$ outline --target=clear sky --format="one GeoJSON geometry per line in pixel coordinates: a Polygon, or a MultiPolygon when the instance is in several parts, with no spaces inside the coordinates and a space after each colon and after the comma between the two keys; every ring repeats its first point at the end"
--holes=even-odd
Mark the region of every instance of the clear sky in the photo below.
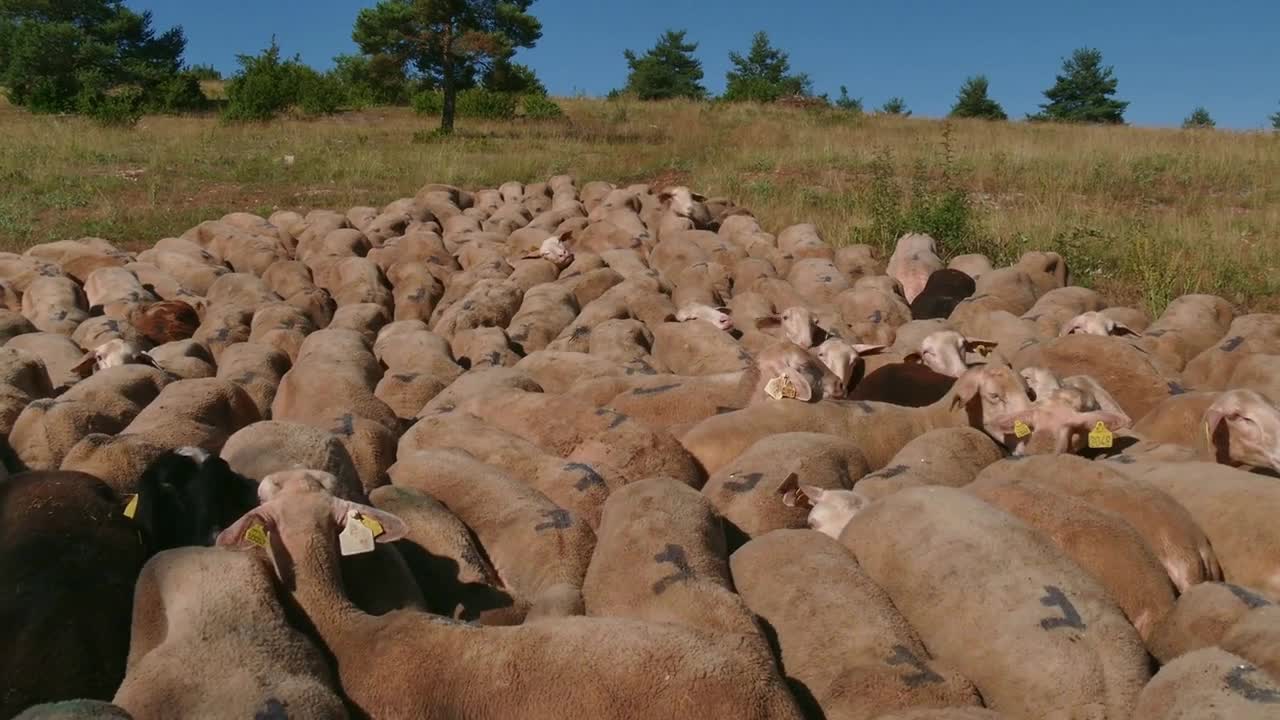
{"type": "MultiPolygon", "coordinates": [[[[624,84],[627,71],[622,49],[647,50],[665,28],[687,29],[706,71],[704,83],[713,93],[723,90],[729,50],[745,50],[755,30],[767,30],[776,45],[790,52],[793,69],[811,74],[817,91],[836,95],[842,83],[870,109],[899,94],[918,115],[945,115],[964,77],[982,72],[990,78],[992,94],[1014,118],[1036,110],[1062,61],[1076,46],[1098,47],[1119,78],[1119,98],[1132,101],[1125,119],[1140,125],[1177,125],[1196,105],[1205,105],[1222,128],[1250,129],[1268,126],[1267,117],[1280,109],[1280,0],[1059,0],[789,0],[537,0],[532,10],[543,22],[544,36],[536,48],[519,53],[556,95],[601,95],[624,84]]],[[[265,48],[274,32],[286,53],[298,53],[312,66],[328,68],[334,55],[355,50],[349,34],[358,9],[375,3],[371,0],[127,0],[131,8],[152,10],[160,28],[182,24],[188,36],[188,63],[209,63],[228,73],[235,69],[235,54],[265,48]]]]}

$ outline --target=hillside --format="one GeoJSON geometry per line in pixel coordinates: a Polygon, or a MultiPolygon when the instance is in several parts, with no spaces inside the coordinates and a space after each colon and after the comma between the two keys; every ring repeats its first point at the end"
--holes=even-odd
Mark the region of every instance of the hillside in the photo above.
{"type": "Polygon", "coordinates": [[[91,235],[138,247],[228,212],[383,204],[434,180],[471,187],[571,173],[581,179],[686,184],[709,195],[725,195],[754,210],[771,230],[796,222],[814,222],[829,241],[887,244],[903,229],[929,230],[942,240],[946,253],[982,252],[1005,261],[1030,247],[1066,254],[1079,282],[1157,311],[1179,294],[1208,291],[1253,309],[1280,309],[1280,183],[1280,137],[1270,134],[1039,125],[852,116],[833,112],[773,107],[565,100],[567,121],[501,124],[463,120],[459,136],[443,142],[428,134],[434,123],[405,109],[378,109],[321,120],[283,120],[269,125],[225,126],[215,118],[147,117],[133,130],[101,128],[82,118],[33,117],[0,102],[0,249],[19,250],[34,243],[91,235]]]}

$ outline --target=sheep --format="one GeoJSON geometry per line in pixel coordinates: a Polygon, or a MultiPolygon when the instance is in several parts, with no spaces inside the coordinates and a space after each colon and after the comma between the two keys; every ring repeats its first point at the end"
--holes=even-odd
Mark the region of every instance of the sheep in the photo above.
{"type": "Polygon", "coordinates": [[[812,403],[788,402],[758,403],[739,410],[708,418],[692,428],[679,439],[710,475],[760,439],[776,432],[812,431],[839,434],[852,438],[863,450],[873,471],[885,467],[903,446],[924,432],[942,427],[976,426],[999,438],[1007,446],[1015,446],[1016,438],[996,430],[992,422],[999,414],[1027,409],[1030,404],[1022,379],[1005,366],[986,366],[971,370],[955,383],[948,395],[933,405],[921,408],[908,408],[876,403],[812,403]]]}
{"type": "Polygon", "coordinates": [[[903,362],[884,365],[871,372],[861,379],[847,395],[850,400],[855,401],[884,403],[907,407],[927,407],[938,403],[950,393],[956,382],[956,377],[942,374],[922,364],[903,362]]]}
{"type": "Polygon", "coordinates": [[[702,320],[710,323],[718,329],[726,331],[734,329],[734,322],[731,309],[724,307],[713,307],[702,304],[695,303],[682,306],[677,312],[675,318],[676,322],[686,322],[694,320],[702,320]]]}
{"type": "Polygon", "coordinates": [[[212,545],[218,534],[246,512],[257,504],[257,481],[235,473],[224,460],[196,447],[183,447],[163,454],[150,463],[140,478],[132,516],[139,529],[149,554],[185,546],[212,545]]]}
{"type": "Polygon", "coordinates": [[[998,347],[997,343],[986,340],[972,340],[957,332],[949,330],[941,330],[928,335],[921,342],[918,354],[908,355],[905,359],[907,363],[918,361],[937,373],[954,378],[958,378],[998,347]]]}
{"type": "Polygon", "coordinates": [[[611,489],[622,486],[626,479],[615,469],[600,463],[571,462],[548,453],[527,440],[491,426],[468,414],[450,412],[424,416],[399,441],[397,456],[406,457],[419,450],[438,449],[456,449],[468,452],[478,460],[501,469],[522,480],[556,504],[583,519],[593,530],[598,527],[603,506],[611,489]]]}
{"type": "Polygon", "coordinates": [[[805,527],[807,509],[793,501],[801,482],[808,488],[848,489],[868,472],[867,461],[858,447],[848,440],[817,433],[779,433],[762,439],[729,464],[710,476],[702,491],[724,519],[726,535],[731,551],[751,539],[777,529],[805,527]]]}
{"type": "Polygon", "coordinates": [[[655,623],[670,623],[736,638],[742,651],[769,658],[771,653],[752,612],[733,590],[724,531],[712,505],[694,489],[667,478],[651,478],[627,485],[612,494],[606,503],[595,546],[582,588],[586,616],[630,618],[655,623]]]}
{"type": "Polygon", "coordinates": [[[170,447],[197,446],[211,452],[217,452],[234,431],[261,419],[252,400],[239,386],[224,380],[211,379],[182,380],[166,385],[157,397],[142,410],[121,433],[143,435],[150,441],[170,447]]]}
{"type": "Polygon", "coordinates": [[[932,272],[922,290],[910,303],[912,317],[917,320],[924,319],[947,318],[961,301],[973,295],[976,289],[974,278],[959,269],[942,268],[932,272]]]}
{"type": "Polygon", "coordinates": [[[874,503],[854,516],[839,540],[853,552],[862,568],[882,588],[938,660],[951,665],[976,685],[987,707],[1013,716],[1098,715],[1128,717],[1150,673],[1146,652],[1135,630],[1100,585],[1054,547],[1048,540],[1010,515],[961,490],[941,487],[911,488],[874,503]],[[962,586],[954,583],[956,568],[964,568],[962,586]],[[947,548],[948,552],[921,553],[922,547],[947,548]]]}
{"type": "Polygon", "coordinates": [[[378,509],[396,515],[406,523],[406,536],[395,544],[422,589],[428,612],[466,621],[474,621],[487,625],[514,625],[522,623],[528,611],[527,605],[518,602],[503,588],[496,572],[485,557],[469,529],[441,503],[425,493],[407,488],[387,485],[370,492],[371,504],[378,509]]]}
{"type": "Polygon", "coordinates": [[[1145,642],[1150,638],[1153,629],[1173,607],[1175,600],[1175,587],[1163,567],[1137,531],[1120,517],[1093,508],[1085,501],[1031,482],[993,481],[989,479],[966,486],[967,491],[1017,517],[1050,540],[1067,556],[1104,586],[1145,642]]]}
{"type": "Polygon", "coordinates": [[[272,420],[257,422],[246,426],[233,434],[222,448],[221,456],[233,471],[259,482],[275,473],[299,467],[316,470],[334,476],[334,484],[329,491],[341,498],[362,501],[366,496],[351,456],[338,437],[326,431],[304,424],[272,420]]]}
{"type": "Polygon", "coordinates": [[[66,335],[45,332],[23,334],[8,341],[7,346],[15,350],[24,351],[41,358],[47,370],[51,382],[58,393],[74,384],[86,374],[83,350],[66,335]]]}
{"type": "Polygon", "coordinates": [[[944,267],[941,260],[936,253],[936,241],[928,235],[916,234],[906,234],[898,239],[893,253],[886,268],[886,274],[902,284],[906,302],[911,303],[924,291],[930,275],[944,267]]]}
{"type": "Polygon", "coordinates": [[[1221,298],[1208,295],[1185,295],[1174,300],[1160,317],[1144,330],[1143,337],[1136,342],[1172,372],[1181,372],[1189,361],[1203,351],[1221,340],[1227,333],[1234,317],[1230,304],[1221,298]]]}
{"type": "Polygon", "coordinates": [[[1188,588],[1178,599],[1173,609],[1157,626],[1153,635],[1147,642],[1152,655],[1164,666],[1185,654],[1208,647],[1221,646],[1225,649],[1224,640],[1235,625],[1259,608],[1274,607],[1269,601],[1247,588],[1220,582],[1206,582],[1188,588]]]}
{"type": "Polygon", "coordinates": [[[1099,510],[1121,517],[1137,531],[1160,560],[1179,592],[1185,592],[1195,584],[1222,580],[1222,569],[1210,542],[1189,512],[1172,497],[1149,482],[1123,475],[1115,470],[1116,464],[1092,462],[1076,456],[1061,455],[1057,456],[1036,456],[994,463],[978,474],[977,482],[991,482],[1025,480],[1083,500],[1099,510]]]}
{"type": "Polygon", "coordinates": [[[134,365],[104,371],[77,384],[55,399],[36,399],[27,404],[15,421],[8,440],[12,448],[27,468],[49,470],[58,468],[76,444],[91,433],[116,433],[122,431],[161,391],[170,380],[163,372],[149,367],[134,365]]]}
{"type": "Polygon", "coordinates": [[[1180,718],[1230,718],[1234,720],[1262,720],[1275,717],[1275,705],[1280,702],[1280,682],[1241,658],[1218,648],[1208,648],[1187,654],[1161,669],[1142,692],[1132,716],[1135,720],[1176,720],[1180,718]]]}
{"type": "Polygon", "coordinates": [[[235,345],[241,343],[228,343],[219,349],[219,354],[216,358],[205,344],[192,340],[183,340],[169,343],[145,351],[143,357],[136,358],[135,362],[148,363],[148,358],[151,363],[178,379],[189,380],[212,378],[216,376],[216,364],[222,353],[228,351],[235,345]]]}
{"type": "Polygon", "coordinates": [[[392,542],[405,534],[403,522],[388,513],[313,493],[264,504],[219,537],[220,545],[238,545],[252,526],[262,523],[282,546],[276,557],[290,557],[293,600],[310,622],[325,649],[335,657],[344,694],[361,713],[373,716],[439,718],[467,710],[478,718],[518,716],[538,720],[571,714],[607,718],[632,716],[639,701],[648,712],[664,716],[690,716],[789,719],[802,717],[769,661],[725,648],[715,638],[684,628],[616,619],[583,618],[532,623],[512,628],[475,628],[430,615],[398,613],[374,619],[358,611],[343,595],[336,572],[337,548],[333,538],[354,512],[376,520],[384,530],[374,542],[392,542]],[[546,679],[567,677],[588,664],[596,669],[592,683],[563,685],[546,679]],[[370,658],[367,652],[367,638],[374,636],[398,639],[370,658]],[[516,658],[531,672],[502,680],[501,668],[516,658]],[[492,703],[499,686],[516,704],[492,703]],[[440,680],[425,691],[419,681],[423,676],[440,680]],[[668,678],[660,687],[645,682],[652,677],[668,678]]]}
{"type": "Polygon", "coordinates": [[[1185,392],[1181,385],[1154,365],[1149,355],[1137,347],[1117,338],[1082,334],[1073,334],[1031,346],[1017,353],[1012,366],[1018,370],[1028,367],[1042,367],[1061,377],[1085,374],[1091,377],[1111,395],[1130,418],[1141,418],[1167,397],[1185,392]]]}
{"type": "Polygon", "coordinates": [[[0,575],[6,579],[0,589],[0,673],[6,690],[0,694],[0,715],[11,717],[31,704],[70,699],[109,699],[124,677],[129,646],[129,617],[133,603],[135,583],[145,556],[136,531],[122,513],[125,503],[97,478],[77,472],[39,471],[14,474],[0,483],[0,575]]]}
{"type": "MultiPolygon", "coordinates": [[[[886,467],[862,477],[854,487],[860,495],[870,500],[879,499],[905,488],[923,485],[943,485],[951,487],[961,487],[970,483],[987,467],[1003,458],[1006,451],[984,433],[969,426],[934,430],[923,434],[906,444],[893,458],[886,467]]],[[[840,523],[837,531],[844,526],[840,523]]]]}
{"type": "Polygon", "coordinates": [[[1278,529],[1274,520],[1280,501],[1280,488],[1273,479],[1216,464],[1197,462],[1115,464],[1115,469],[1126,476],[1145,480],[1170,495],[1186,508],[1207,537],[1217,557],[1226,581],[1254,588],[1270,598],[1280,600],[1280,573],[1277,573],[1270,548],[1276,546],[1278,529]]]}
{"type": "Polygon", "coordinates": [[[780,314],[757,319],[755,323],[755,329],[787,340],[805,349],[820,345],[827,340],[827,331],[820,327],[812,312],[804,306],[789,307],[780,314]]]}
{"type": "Polygon", "coordinates": [[[1225,650],[1245,658],[1275,679],[1280,677],[1280,609],[1273,605],[1268,605],[1249,612],[1246,616],[1232,626],[1223,637],[1220,646],[1225,650]]]}
{"type": "Polygon", "coordinates": [[[583,614],[582,584],[596,539],[593,531],[582,520],[508,474],[459,450],[424,450],[400,458],[390,471],[393,485],[422,491],[441,501],[475,533],[504,585],[530,606],[528,620],[583,614]]]}
{"type": "Polygon", "coordinates": [[[1236,317],[1232,322],[1222,342],[1206,348],[1188,362],[1182,373],[1182,378],[1189,386],[1204,390],[1223,390],[1227,389],[1234,373],[1243,360],[1257,354],[1275,355],[1280,352],[1280,326],[1274,314],[1253,314],[1236,317]]]}
{"type": "Polygon", "coordinates": [[[153,367],[159,367],[154,358],[136,343],[120,338],[115,338],[98,345],[83,355],[71,370],[82,377],[94,372],[130,364],[141,364],[153,367]]]}
{"type": "Polygon", "coordinates": [[[1059,335],[1064,336],[1078,333],[1105,336],[1130,336],[1141,337],[1141,333],[1135,331],[1124,324],[1096,311],[1090,311],[1076,316],[1061,328],[1059,335]]]}
{"type": "Polygon", "coordinates": [[[290,626],[276,596],[269,567],[248,554],[210,548],[187,548],[165,552],[151,559],[140,574],[134,607],[128,670],[112,701],[138,719],[171,716],[266,716],[286,712],[312,718],[346,719],[347,713],[334,685],[334,679],[322,653],[305,635],[290,626]],[[192,671],[211,662],[220,669],[213,675],[192,671]]]}
{"type": "Polygon", "coordinates": [[[1024,438],[1014,449],[1014,455],[1080,452],[1087,445],[1096,448],[1106,448],[1114,444],[1114,432],[1128,427],[1130,421],[1128,415],[1100,410],[1089,410],[1087,397],[1080,391],[1073,388],[1062,388],[1041,396],[1027,409],[1004,414],[993,419],[992,423],[998,432],[1024,438]],[[1101,432],[1101,437],[1095,440],[1094,432],[1101,432]]]}
{"type": "Polygon", "coordinates": [[[914,707],[978,706],[981,700],[972,684],[953,670],[931,659],[919,637],[894,607],[887,594],[870,579],[847,549],[820,534],[804,530],[779,530],[750,541],[730,557],[734,583],[748,606],[771,628],[789,684],[797,688],[796,696],[818,706],[805,709],[815,716],[850,718],[871,718],[896,709],[914,707]]]}
{"type": "Polygon", "coordinates": [[[74,281],[66,277],[41,277],[32,281],[28,287],[23,291],[21,312],[37,330],[70,336],[79,324],[88,318],[87,303],[82,290],[74,281]]]}

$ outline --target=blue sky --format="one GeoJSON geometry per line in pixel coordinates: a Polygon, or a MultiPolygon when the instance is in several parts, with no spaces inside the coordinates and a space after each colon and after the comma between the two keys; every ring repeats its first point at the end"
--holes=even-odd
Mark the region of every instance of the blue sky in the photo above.
{"type": "MultiPolygon", "coordinates": [[[[601,95],[625,82],[624,48],[646,50],[666,28],[685,29],[698,44],[709,90],[722,91],[729,50],[745,50],[754,31],[766,29],[776,45],[790,52],[793,69],[810,73],[818,91],[836,95],[842,83],[871,108],[899,94],[918,115],[945,115],[964,77],[981,72],[990,77],[992,94],[1014,118],[1036,110],[1066,55],[1083,45],[1100,48],[1120,80],[1119,97],[1131,101],[1126,120],[1139,125],[1176,125],[1197,105],[1205,105],[1222,128],[1250,129],[1268,126],[1267,117],[1280,109],[1280,3],[1275,0],[1081,0],[1049,3],[1033,0],[801,0],[765,3],[749,0],[537,0],[532,9],[543,22],[544,36],[536,48],[520,52],[520,60],[534,67],[554,95],[601,95]]],[[[236,53],[258,51],[276,34],[283,49],[320,68],[328,68],[334,55],[355,50],[349,34],[358,9],[375,3],[371,0],[127,0],[130,7],[152,10],[160,27],[182,24],[188,34],[188,62],[212,64],[226,72],[234,70],[236,53]]]]}

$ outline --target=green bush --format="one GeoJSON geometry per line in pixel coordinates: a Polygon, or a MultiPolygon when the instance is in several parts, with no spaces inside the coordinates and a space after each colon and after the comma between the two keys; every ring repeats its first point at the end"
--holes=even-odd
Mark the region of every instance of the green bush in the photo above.
{"type": "Polygon", "coordinates": [[[145,105],[147,112],[163,114],[177,114],[183,112],[205,109],[210,104],[200,88],[200,79],[196,73],[184,72],[158,83],[148,95],[145,105]]]}
{"type": "Polygon", "coordinates": [[[443,111],[443,93],[436,90],[424,90],[413,95],[411,99],[411,106],[416,113],[423,115],[440,115],[443,111]]]}
{"type": "Polygon", "coordinates": [[[331,73],[322,74],[308,68],[308,72],[303,73],[299,85],[297,103],[306,114],[315,116],[336,114],[345,100],[345,89],[338,77],[331,73]]]}
{"type": "Polygon", "coordinates": [[[80,111],[94,120],[97,124],[107,127],[134,127],[143,115],[143,93],[139,88],[129,87],[120,89],[115,92],[90,99],[82,97],[80,111]]]}
{"type": "Polygon", "coordinates": [[[472,88],[458,93],[456,110],[459,117],[495,120],[503,120],[510,119],[515,117],[518,99],[515,95],[487,90],[479,88],[472,88]]]}
{"type": "Polygon", "coordinates": [[[552,100],[544,95],[527,95],[522,99],[523,117],[535,120],[556,119],[564,116],[562,108],[552,100]]]}
{"type": "Polygon", "coordinates": [[[224,120],[238,122],[263,121],[271,119],[299,101],[303,84],[317,73],[301,63],[299,57],[282,61],[278,45],[273,40],[271,46],[258,56],[241,56],[237,59],[242,68],[227,85],[228,104],[224,114],[224,120]]]}

